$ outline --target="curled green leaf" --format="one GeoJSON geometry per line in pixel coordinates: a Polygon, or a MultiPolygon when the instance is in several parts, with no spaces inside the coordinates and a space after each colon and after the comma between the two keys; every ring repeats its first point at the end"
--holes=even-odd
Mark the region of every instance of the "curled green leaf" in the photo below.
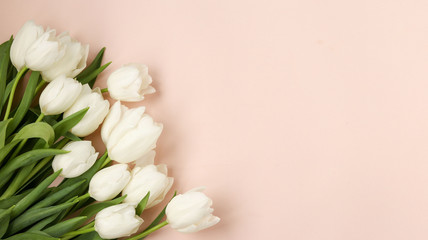
{"type": "Polygon", "coordinates": [[[44,122],[35,122],[37,123],[32,123],[25,126],[17,133],[13,139],[15,140],[19,139],[23,140],[31,138],[39,138],[44,140],[48,145],[52,145],[55,137],[55,133],[53,128],[48,124],[44,122]]]}

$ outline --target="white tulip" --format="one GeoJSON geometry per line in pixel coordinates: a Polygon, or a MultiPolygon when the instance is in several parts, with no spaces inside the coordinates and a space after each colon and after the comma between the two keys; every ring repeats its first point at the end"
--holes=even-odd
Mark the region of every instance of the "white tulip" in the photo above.
{"type": "Polygon", "coordinates": [[[140,101],[144,99],[144,95],[154,93],[155,89],[149,85],[152,83],[152,79],[148,72],[148,67],[144,65],[132,63],[123,66],[112,73],[110,75],[107,81],[108,88],[110,96],[115,99],[125,101],[131,102],[140,101]]]}
{"type": "Polygon", "coordinates": [[[88,84],[84,84],[80,94],[76,100],[70,108],[64,112],[64,118],[87,107],[89,107],[89,109],[79,123],[72,128],[71,132],[77,136],[82,137],[86,136],[94,132],[99,126],[101,124],[108,113],[109,109],[109,102],[104,99],[99,88],[91,89],[88,84]]]}
{"type": "Polygon", "coordinates": [[[144,222],[143,219],[136,215],[134,207],[124,203],[122,204],[115,205],[105,208],[96,214],[95,221],[95,231],[99,234],[101,238],[106,239],[114,239],[129,236],[137,232],[142,223],[144,222]]]}
{"type": "Polygon", "coordinates": [[[92,167],[96,160],[98,156],[98,152],[96,152],[90,141],[73,141],[65,145],[62,149],[70,152],[64,154],[56,155],[52,163],[52,167],[55,172],[62,168],[60,176],[67,178],[71,178],[79,176],[85,172],[92,167]]]}
{"type": "Polygon", "coordinates": [[[162,164],[157,166],[153,165],[149,165],[143,168],[139,167],[134,167],[131,173],[131,180],[122,192],[122,195],[128,195],[123,202],[128,203],[136,207],[141,200],[145,197],[148,192],[151,192],[147,203],[146,208],[150,208],[160,203],[164,198],[167,193],[170,189],[173,183],[173,177],[167,177],[167,169],[166,165],[162,164]]]}
{"type": "Polygon", "coordinates": [[[86,66],[86,61],[88,56],[89,50],[89,45],[87,44],[83,45],[73,39],[66,33],[62,33],[58,38],[61,43],[65,46],[65,55],[57,62],[53,64],[50,68],[46,70],[41,73],[44,80],[49,82],[61,75],[65,75],[66,77],[73,78],[79,74],[86,66]]]}
{"type": "Polygon", "coordinates": [[[143,168],[144,167],[151,164],[154,164],[154,159],[156,155],[156,152],[153,150],[151,150],[140,158],[135,161],[135,166],[143,168]]]}
{"type": "Polygon", "coordinates": [[[196,232],[201,230],[212,226],[216,224],[220,221],[220,218],[212,215],[213,210],[211,207],[213,201],[203,193],[202,194],[203,188],[198,188],[183,194],[180,194],[173,198],[167,206],[166,210],[167,220],[173,229],[175,229],[180,232],[190,233],[191,232],[196,232]]]}
{"type": "Polygon", "coordinates": [[[156,142],[162,131],[163,125],[159,123],[155,123],[151,117],[144,113],[145,108],[143,107],[129,109],[118,102],[116,102],[113,106],[104,123],[101,130],[101,136],[108,150],[110,158],[121,163],[128,163],[137,160],[156,147],[156,142]]]}
{"type": "Polygon", "coordinates": [[[44,32],[43,27],[34,23],[34,21],[27,21],[21,28],[16,35],[14,40],[11,46],[10,55],[11,61],[18,71],[22,69],[25,65],[25,59],[26,53],[28,49],[44,32]]]}
{"type": "Polygon", "coordinates": [[[98,171],[92,178],[89,185],[89,191],[90,196],[98,201],[102,201],[111,200],[121,192],[128,183],[131,178],[131,174],[128,170],[128,164],[116,164],[98,171]]]}
{"type": "Polygon", "coordinates": [[[45,71],[49,69],[49,68],[63,57],[65,53],[66,47],[56,36],[56,31],[52,29],[42,34],[28,49],[26,52],[25,60],[26,66],[32,70],[37,71],[45,71]]]}
{"type": "Polygon", "coordinates": [[[41,94],[39,99],[39,103],[42,113],[46,115],[53,115],[60,114],[68,110],[75,101],[80,94],[82,88],[82,84],[74,79],[70,78],[66,78],[63,74],[48,84],[41,94]]]}

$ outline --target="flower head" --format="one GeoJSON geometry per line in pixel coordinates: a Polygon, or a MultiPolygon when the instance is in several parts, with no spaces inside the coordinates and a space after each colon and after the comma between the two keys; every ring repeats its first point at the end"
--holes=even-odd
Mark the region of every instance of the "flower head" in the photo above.
{"type": "Polygon", "coordinates": [[[138,229],[144,221],[140,217],[136,215],[134,207],[128,204],[124,203],[122,204],[114,205],[106,208],[102,210],[96,215],[95,220],[95,229],[98,234],[104,239],[113,239],[128,236],[138,231],[138,229]]]}
{"type": "Polygon", "coordinates": [[[88,170],[95,162],[97,158],[99,153],[95,151],[94,147],[92,146],[91,141],[73,141],[65,145],[62,149],[70,152],[65,154],[56,155],[52,162],[52,166],[55,172],[62,168],[61,174],[60,175],[66,178],[71,178],[79,176],[88,170]]]}
{"type": "Polygon", "coordinates": [[[203,188],[198,188],[176,196],[171,201],[167,206],[166,210],[167,220],[170,224],[172,228],[176,229],[177,231],[189,233],[192,232],[196,232],[201,230],[212,226],[216,224],[220,221],[220,218],[212,215],[213,210],[211,207],[213,201],[202,192],[203,188]]]}
{"type": "Polygon", "coordinates": [[[162,124],[154,122],[150,115],[144,114],[145,108],[143,107],[129,109],[125,106],[121,105],[120,102],[116,102],[112,107],[101,129],[101,136],[108,150],[110,158],[121,163],[127,163],[132,162],[141,158],[150,151],[155,148],[157,140],[162,132],[163,126],[162,124]]]}
{"type": "Polygon", "coordinates": [[[152,79],[148,72],[148,67],[144,65],[132,63],[123,66],[112,73],[109,77],[107,81],[109,92],[111,97],[117,100],[132,102],[139,101],[143,100],[145,94],[150,94],[155,92],[155,90],[150,84],[152,83],[152,79]]]}
{"type": "Polygon", "coordinates": [[[109,102],[103,98],[99,88],[91,89],[88,84],[83,85],[81,93],[73,104],[68,110],[64,112],[64,118],[87,107],[89,107],[89,109],[79,123],[72,128],[71,131],[74,134],[80,137],[86,136],[94,132],[99,126],[101,124],[108,113],[109,109],[109,102]]]}
{"type": "Polygon", "coordinates": [[[131,180],[122,192],[122,195],[128,195],[123,202],[129,203],[134,206],[137,206],[140,201],[145,197],[148,192],[151,192],[147,203],[146,208],[150,208],[161,202],[164,198],[166,194],[170,189],[173,183],[173,178],[167,176],[167,170],[166,165],[162,164],[157,166],[153,165],[149,165],[142,168],[137,166],[132,170],[131,175],[131,180]]]}
{"type": "Polygon", "coordinates": [[[10,55],[11,61],[18,71],[22,69],[25,65],[25,57],[28,49],[44,32],[43,27],[34,23],[34,21],[27,21],[21,28],[18,32],[11,46],[10,55]]]}

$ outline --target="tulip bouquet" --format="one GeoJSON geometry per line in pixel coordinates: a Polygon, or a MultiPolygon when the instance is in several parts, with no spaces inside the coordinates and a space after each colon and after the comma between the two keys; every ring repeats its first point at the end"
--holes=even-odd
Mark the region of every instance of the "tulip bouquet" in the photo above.
{"type": "Polygon", "coordinates": [[[132,240],[142,239],[151,233],[167,225],[181,232],[195,232],[215,225],[220,219],[212,214],[212,201],[199,188],[174,196],[159,214],[155,220],[139,233],[143,220],[140,216],[144,210],[161,203],[173,185],[173,178],[168,176],[166,164],[154,165],[156,143],[164,127],[145,112],[145,107],[128,108],[120,102],[143,100],[145,94],[155,93],[155,89],[150,85],[152,81],[146,66],[139,64],[128,64],[114,71],[108,78],[106,89],[93,88],[96,78],[110,63],[101,66],[104,50],[100,51],[91,64],[87,65],[89,46],[76,41],[67,32],[57,35],[55,29],[46,29],[28,20],[15,36],[0,45],[0,231],[0,238],[9,240],[30,239],[42,240],[47,239],[111,239],[124,238],[132,240]],[[101,126],[101,136],[107,150],[104,154],[99,154],[92,145],[91,141],[82,140],[101,126]],[[20,102],[15,92],[19,86],[25,86],[20,102]],[[103,98],[108,94],[117,101],[112,106],[103,98]]]}

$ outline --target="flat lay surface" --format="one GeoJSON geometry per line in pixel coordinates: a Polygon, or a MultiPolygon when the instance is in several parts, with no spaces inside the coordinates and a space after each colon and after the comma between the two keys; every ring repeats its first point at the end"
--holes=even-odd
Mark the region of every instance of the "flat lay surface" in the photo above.
{"type": "MultiPolygon", "coordinates": [[[[169,175],[175,178],[173,189],[183,192],[202,185],[208,188],[204,191],[213,201],[214,213],[222,221],[212,228],[193,234],[183,234],[168,228],[150,235],[149,239],[199,240],[282,239],[304,240],[411,239],[428,239],[428,25],[426,1],[276,1],[193,1],[189,0],[111,1],[27,1],[1,1],[0,37],[4,42],[28,20],[63,31],[68,30],[72,36],[90,45],[90,60],[103,46],[107,48],[104,60],[113,62],[94,84],[104,89],[109,73],[130,61],[147,64],[156,92],[139,103],[126,103],[128,107],[144,106],[155,120],[165,125],[157,146],[156,163],[168,164],[169,175]]],[[[99,130],[87,138],[95,141],[96,150],[104,151],[99,130]]],[[[141,215],[148,223],[167,201],[141,215]]]]}

